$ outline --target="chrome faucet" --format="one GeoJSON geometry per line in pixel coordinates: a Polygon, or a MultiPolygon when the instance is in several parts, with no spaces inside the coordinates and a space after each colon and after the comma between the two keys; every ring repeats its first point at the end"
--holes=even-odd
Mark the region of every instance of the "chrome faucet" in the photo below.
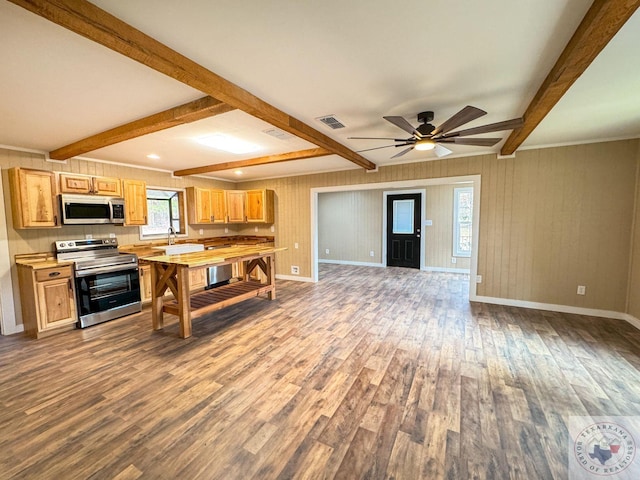
{"type": "Polygon", "coordinates": [[[175,243],[176,233],[173,227],[174,226],[169,226],[168,231],[168,245],[174,245],[175,243]]]}

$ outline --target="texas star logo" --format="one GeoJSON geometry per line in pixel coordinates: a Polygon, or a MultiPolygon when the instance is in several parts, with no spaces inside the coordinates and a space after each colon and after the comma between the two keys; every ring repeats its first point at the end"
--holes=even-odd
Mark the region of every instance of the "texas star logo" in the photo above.
{"type": "Polygon", "coordinates": [[[636,451],[636,444],[634,439],[627,429],[617,424],[609,422],[600,422],[588,426],[579,433],[574,442],[574,452],[579,463],[585,470],[597,475],[606,476],[620,473],[632,464],[636,451]]]}

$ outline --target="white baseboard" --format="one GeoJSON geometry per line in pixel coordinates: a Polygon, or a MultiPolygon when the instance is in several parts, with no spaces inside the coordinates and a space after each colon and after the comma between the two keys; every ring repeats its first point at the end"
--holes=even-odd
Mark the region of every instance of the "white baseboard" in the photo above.
{"type": "Polygon", "coordinates": [[[358,266],[381,267],[385,267],[385,265],[381,263],[368,262],[348,261],[337,260],[319,259],[318,263],[332,264],[347,265],[358,266]]]}
{"type": "Polygon", "coordinates": [[[285,280],[286,280],[315,283],[312,277],[302,277],[294,275],[290,275],[276,274],[276,279],[285,280]]]}
{"type": "Polygon", "coordinates": [[[476,296],[469,301],[484,303],[526,308],[582,315],[623,320],[640,329],[640,320],[626,313],[604,310],[564,305],[543,303],[519,300],[481,296],[476,296]]]}
{"type": "Polygon", "coordinates": [[[450,273],[457,273],[470,274],[470,269],[454,268],[435,267],[431,267],[427,266],[428,267],[423,267],[422,270],[427,271],[439,272],[450,273]]]}

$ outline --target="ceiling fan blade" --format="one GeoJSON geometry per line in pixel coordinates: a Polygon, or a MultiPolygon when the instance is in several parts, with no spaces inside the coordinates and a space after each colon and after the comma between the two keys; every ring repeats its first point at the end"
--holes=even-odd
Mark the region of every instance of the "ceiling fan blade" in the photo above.
{"type": "Polygon", "coordinates": [[[346,137],[349,139],[356,139],[377,140],[386,140],[400,142],[406,142],[413,139],[402,139],[383,137],[346,137]]]}
{"type": "Polygon", "coordinates": [[[447,138],[459,136],[466,136],[487,133],[496,131],[509,130],[519,128],[524,124],[523,118],[517,118],[513,119],[472,128],[446,134],[441,137],[447,138]]]}
{"type": "Polygon", "coordinates": [[[454,143],[460,145],[485,146],[492,146],[496,144],[502,140],[502,138],[467,138],[454,137],[450,138],[443,138],[437,139],[437,143],[454,143]]]}
{"type": "Polygon", "coordinates": [[[452,151],[442,145],[436,144],[434,148],[434,152],[437,157],[441,158],[452,153],[452,151]]]}
{"type": "Polygon", "coordinates": [[[488,113],[476,107],[470,106],[466,106],[435,129],[431,134],[433,136],[444,133],[446,133],[460,126],[487,114],[488,113]]]}
{"type": "Polygon", "coordinates": [[[383,118],[396,126],[409,133],[418,137],[418,138],[422,138],[421,134],[403,117],[399,116],[383,116],[383,118]]]}
{"type": "Polygon", "coordinates": [[[376,147],[371,148],[357,151],[357,153],[365,152],[370,151],[386,148],[393,147],[397,147],[409,145],[413,144],[411,143],[405,143],[403,144],[395,144],[382,146],[376,147]]]}
{"type": "Polygon", "coordinates": [[[414,148],[412,145],[411,147],[406,149],[391,157],[391,159],[397,158],[404,155],[410,151],[414,148]]]}

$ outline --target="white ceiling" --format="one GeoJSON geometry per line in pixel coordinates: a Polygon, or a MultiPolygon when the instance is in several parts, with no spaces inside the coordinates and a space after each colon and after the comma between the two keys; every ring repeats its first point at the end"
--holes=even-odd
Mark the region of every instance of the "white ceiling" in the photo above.
{"type": "MultiPolygon", "coordinates": [[[[425,0],[346,2],[342,0],[300,1],[170,0],[99,0],[94,3],[193,60],[356,151],[386,144],[376,140],[348,140],[348,136],[403,137],[409,136],[382,119],[383,115],[403,115],[414,125],[419,111],[434,110],[436,126],[469,103],[490,112],[465,128],[520,117],[591,4],[591,0],[487,0],[480,2],[425,0]],[[334,113],[348,128],[332,131],[315,118],[334,113]]],[[[205,95],[7,2],[0,0],[0,145],[48,151],[124,123],[200,98],[205,95]]],[[[637,12],[522,146],[526,148],[640,136],[640,50],[640,16],[637,12]]],[[[262,132],[270,126],[244,113],[235,111],[90,152],[83,157],[170,170],[175,170],[311,148],[311,144],[296,138],[280,141],[262,132]],[[231,133],[262,145],[262,151],[238,156],[200,146],[193,139],[205,133],[231,133]],[[160,161],[145,158],[150,152],[161,156],[160,161]]],[[[332,156],[243,169],[243,180],[359,167],[339,157],[332,156]]],[[[434,158],[432,153],[413,151],[399,159],[389,159],[398,150],[392,148],[362,153],[379,166],[434,158]]],[[[500,144],[493,148],[453,145],[453,156],[499,151],[500,144]]],[[[210,175],[235,181],[240,178],[230,170],[210,175]]]]}

